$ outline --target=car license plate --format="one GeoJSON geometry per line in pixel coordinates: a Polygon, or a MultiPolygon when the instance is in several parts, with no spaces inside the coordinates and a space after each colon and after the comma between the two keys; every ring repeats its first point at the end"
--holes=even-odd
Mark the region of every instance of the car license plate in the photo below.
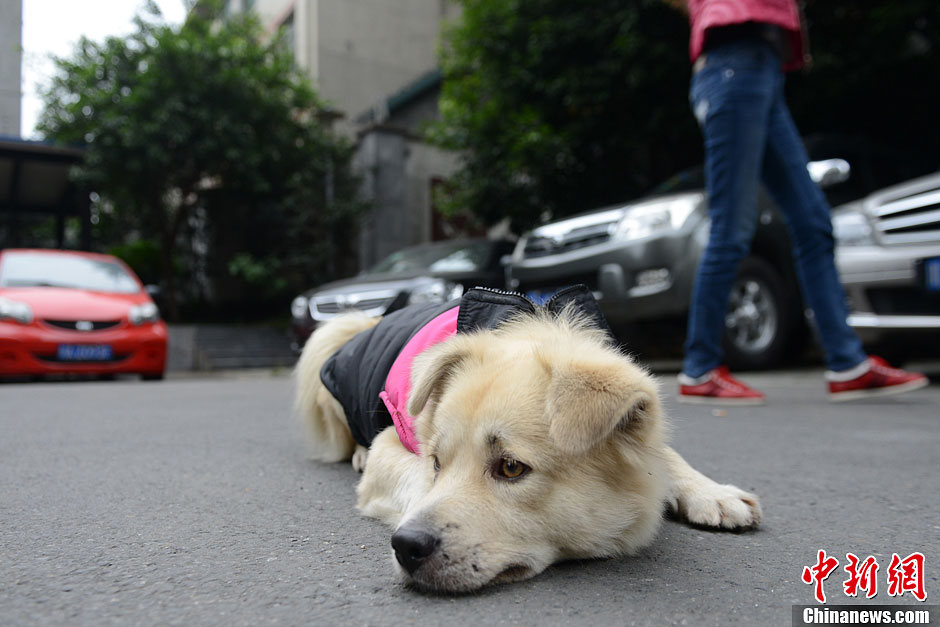
{"type": "Polygon", "coordinates": [[[537,305],[544,305],[557,291],[557,289],[539,289],[527,290],[524,295],[531,301],[537,305]]]}
{"type": "Polygon", "coordinates": [[[60,344],[57,348],[57,356],[60,361],[107,361],[112,359],[113,352],[111,345],[96,345],[60,344]]]}
{"type": "Polygon", "coordinates": [[[940,291],[940,257],[924,259],[922,263],[924,284],[927,291],[940,291]]]}

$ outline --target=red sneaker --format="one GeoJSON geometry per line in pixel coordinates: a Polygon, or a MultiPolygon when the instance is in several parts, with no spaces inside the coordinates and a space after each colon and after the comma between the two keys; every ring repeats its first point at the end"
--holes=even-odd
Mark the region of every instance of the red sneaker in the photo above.
{"type": "Polygon", "coordinates": [[[827,372],[830,401],[838,402],[883,395],[897,394],[925,387],[928,383],[927,377],[922,374],[909,372],[891,367],[884,359],[870,355],[868,361],[846,373],[827,372]]]}
{"type": "Polygon", "coordinates": [[[679,378],[679,402],[693,404],[740,405],[760,405],[764,403],[765,399],[764,395],[733,378],[730,374],[726,366],[721,366],[710,371],[703,377],[704,381],[693,379],[680,373],[679,378]]]}

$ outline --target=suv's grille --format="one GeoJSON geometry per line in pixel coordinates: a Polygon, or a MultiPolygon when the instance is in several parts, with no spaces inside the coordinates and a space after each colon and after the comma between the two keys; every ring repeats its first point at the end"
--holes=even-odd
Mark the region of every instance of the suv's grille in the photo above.
{"type": "Polygon", "coordinates": [[[329,314],[336,314],[352,310],[367,310],[376,308],[386,304],[389,299],[368,299],[353,304],[343,303],[333,300],[316,301],[316,306],[319,312],[329,314]]]}
{"type": "Polygon", "coordinates": [[[388,306],[391,305],[397,295],[394,291],[359,295],[346,295],[315,297],[311,303],[311,313],[314,318],[320,320],[353,311],[361,311],[378,314],[384,313],[388,306]]]}
{"type": "Polygon", "coordinates": [[[604,222],[601,223],[574,228],[562,235],[552,237],[533,235],[527,240],[524,249],[524,256],[530,258],[562,253],[603,243],[609,240],[611,236],[611,230],[618,222],[604,222]]]}
{"type": "Polygon", "coordinates": [[[925,185],[914,193],[888,198],[873,209],[885,244],[904,244],[940,241],[940,189],[935,178],[932,185],[925,185]]]}
{"type": "Polygon", "coordinates": [[[120,324],[119,320],[102,321],[62,320],[45,319],[43,322],[48,325],[63,329],[83,331],[97,331],[112,328],[120,324]]]}

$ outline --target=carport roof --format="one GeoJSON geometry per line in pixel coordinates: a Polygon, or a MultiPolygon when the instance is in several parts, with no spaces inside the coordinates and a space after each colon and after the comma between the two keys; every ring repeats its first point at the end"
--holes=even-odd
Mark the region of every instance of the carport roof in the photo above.
{"type": "Polygon", "coordinates": [[[65,222],[67,218],[78,217],[80,226],[80,247],[87,250],[91,243],[90,214],[90,201],[88,191],[81,189],[70,180],[70,168],[82,160],[85,151],[81,148],[57,146],[49,143],[0,136],[0,224],[3,237],[0,245],[22,246],[31,244],[22,225],[31,217],[54,217],[57,247],[62,248],[65,242],[65,222]]]}
{"type": "Polygon", "coordinates": [[[81,160],[84,150],[77,148],[56,146],[48,143],[9,137],[0,137],[0,211],[23,213],[49,213],[71,215],[81,215],[82,203],[75,193],[75,189],[69,178],[69,172],[72,166],[81,160]]]}

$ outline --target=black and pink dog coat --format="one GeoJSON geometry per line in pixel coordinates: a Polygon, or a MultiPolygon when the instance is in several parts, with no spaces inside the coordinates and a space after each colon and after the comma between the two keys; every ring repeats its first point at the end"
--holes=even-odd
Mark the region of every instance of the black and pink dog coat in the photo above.
{"type": "MultiPolygon", "coordinates": [[[[413,453],[420,452],[414,433],[414,420],[407,412],[412,363],[415,357],[428,348],[457,334],[495,328],[515,315],[535,312],[540,307],[520,294],[474,287],[460,299],[444,304],[425,304],[409,306],[383,317],[377,325],[356,335],[329,358],[320,371],[321,381],[342,406],[354,440],[367,448],[376,435],[389,426],[394,425],[404,446],[413,453]]],[[[576,308],[613,336],[590,291],[584,286],[575,286],[558,291],[543,307],[555,315],[570,305],[576,308]]]]}

